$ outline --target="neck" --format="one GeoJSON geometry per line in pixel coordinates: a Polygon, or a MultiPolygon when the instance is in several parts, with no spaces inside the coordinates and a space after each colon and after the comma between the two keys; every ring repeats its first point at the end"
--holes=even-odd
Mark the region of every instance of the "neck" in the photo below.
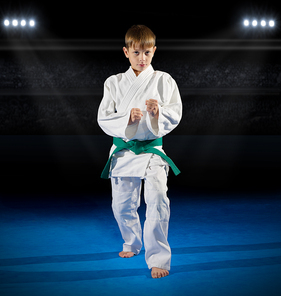
{"type": "Polygon", "coordinates": [[[141,72],[142,71],[138,71],[132,68],[136,76],[138,76],[141,72]]]}

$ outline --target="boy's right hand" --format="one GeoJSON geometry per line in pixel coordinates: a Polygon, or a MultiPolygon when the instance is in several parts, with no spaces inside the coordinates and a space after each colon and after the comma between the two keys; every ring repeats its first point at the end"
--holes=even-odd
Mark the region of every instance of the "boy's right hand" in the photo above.
{"type": "Polygon", "coordinates": [[[143,116],[143,114],[139,108],[132,108],[131,111],[130,118],[128,124],[128,125],[132,125],[133,123],[138,122],[140,121],[142,116],[143,116]]]}

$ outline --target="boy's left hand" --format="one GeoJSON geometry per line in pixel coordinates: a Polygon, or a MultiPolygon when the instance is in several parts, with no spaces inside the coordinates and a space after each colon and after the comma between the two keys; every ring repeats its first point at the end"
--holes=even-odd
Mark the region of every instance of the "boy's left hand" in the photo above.
{"type": "Polygon", "coordinates": [[[153,117],[157,119],[158,119],[159,115],[159,112],[158,101],[153,99],[148,99],[150,100],[146,100],[147,112],[153,117]]]}

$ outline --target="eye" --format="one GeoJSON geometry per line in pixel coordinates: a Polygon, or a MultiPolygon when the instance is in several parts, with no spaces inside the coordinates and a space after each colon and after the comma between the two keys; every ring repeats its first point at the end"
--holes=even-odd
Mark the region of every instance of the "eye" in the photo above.
{"type": "Polygon", "coordinates": [[[134,54],[137,55],[140,53],[138,51],[134,51],[134,54]]]}
{"type": "Polygon", "coordinates": [[[147,52],[144,54],[148,55],[152,52],[148,51],[145,51],[147,52]]]}

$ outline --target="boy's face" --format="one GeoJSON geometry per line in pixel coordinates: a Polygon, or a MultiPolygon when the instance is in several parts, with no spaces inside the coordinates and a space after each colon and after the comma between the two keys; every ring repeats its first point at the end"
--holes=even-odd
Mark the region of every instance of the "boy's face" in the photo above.
{"type": "Polygon", "coordinates": [[[141,48],[137,45],[128,49],[125,46],[123,49],[125,55],[129,60],[133,69],[136,74],[137,75],[141,73],[143,71],[150,65],[156,49],[156,46],[149,48],[141,48]]]}

